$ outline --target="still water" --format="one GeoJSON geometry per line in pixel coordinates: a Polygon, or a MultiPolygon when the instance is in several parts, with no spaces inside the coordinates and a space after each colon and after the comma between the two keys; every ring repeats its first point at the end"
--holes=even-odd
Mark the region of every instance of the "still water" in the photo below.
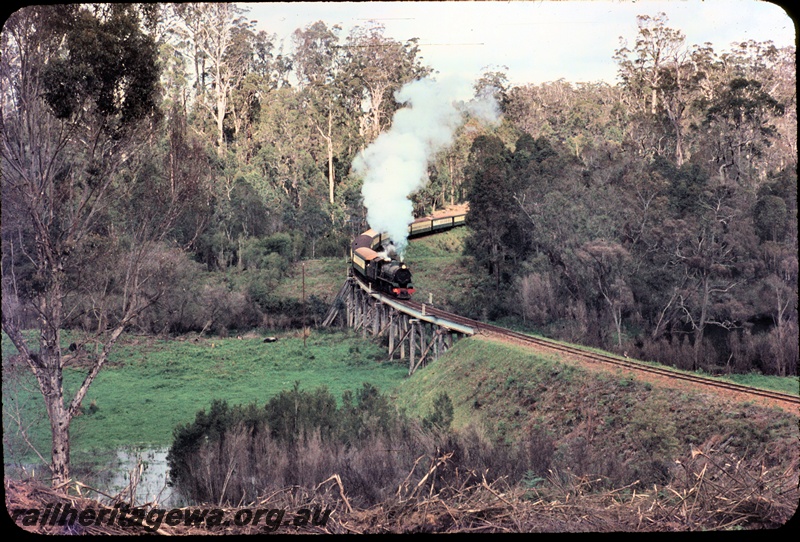
{"type": "Polygon", "coordinates": [[[127,448],[117,450],[113,470],[96,480],[105,487],[104,492],[113,496],[124,494],[126,502],[130,502],[131,487],[134,489],[134,505],[140,505],[151,503],[156,504],[160,507],[176,507],[184,504],[180,495],[172,488],[167,485],[168,468],[167,459],[167,449],[142,449],[132,450],[127,448]]]}

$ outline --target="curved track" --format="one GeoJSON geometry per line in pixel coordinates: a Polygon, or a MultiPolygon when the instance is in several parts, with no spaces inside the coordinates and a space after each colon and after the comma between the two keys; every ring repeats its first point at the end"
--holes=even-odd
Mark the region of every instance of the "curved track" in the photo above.
{"type": "MultiPolygon", "coordinates": [[[[797,414],[800,407],[800,397],[788,394],[741,385],[701,376],[649,365],[644,363],[588,351],[546,339],[533,337],[517,332],[463,317],[426,305],[425,312],[432,315],[473,328],[478,333],[561,354],[585,363],[599,363],[652,377],[668,378],[675,382],[687,383],[696,387],[734,395],[745,400],[752,400],[776,406],[797,414]]],[[[421,311],[423,304],[410,299],[401,303],[416,311],[421,311]]]]}

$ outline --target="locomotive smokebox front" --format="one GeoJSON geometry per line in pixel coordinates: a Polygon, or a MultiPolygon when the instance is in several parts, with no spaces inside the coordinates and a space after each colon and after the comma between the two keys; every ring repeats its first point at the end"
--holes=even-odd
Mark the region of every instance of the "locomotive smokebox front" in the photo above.
{"type": "Polygon", "coordinates": [[[396,261],[392,261],[389,263],[385,263],[381,269],[381,277],[388,282],[404,287],[411,281],[411,273],[405,263],[400,263],[396,261]]]}
{"type": "Polygon", "coordinates": [[[405,287],[411,282],[411,273],[405,263],[401,263],[397,268],[394,275],[395,281],[405,287]]]}

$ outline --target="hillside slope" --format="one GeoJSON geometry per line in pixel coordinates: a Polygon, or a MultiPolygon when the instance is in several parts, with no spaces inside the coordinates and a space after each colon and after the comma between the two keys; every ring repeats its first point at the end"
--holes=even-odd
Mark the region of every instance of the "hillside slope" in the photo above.
{"type": "Polygon", "coordinates": [[[544,358],[523,348],[476,337],[461,340],[446,355],[415,374],[399,389],[398,404],[409,413],[424,416],[431,411],[434,399],[445,390],[454,407],[453,428],[480,426],[493,438],[510,442],[527,441],[539,451],[544,467],[539,477],[551,470],[568,470],[578,475],[597,476],[607,485],[619,487],[630,484],[643,487],[657,483],[668,483],[683,473],[679,458],[701,452],[728,460],[732,458],[790,472],[797,487],[797,466],[800,453],[797,416],[747,403],[737,403],[711,395],[670,388],[639,381],[621,373],[592,371],[554,358],[544,358]]]}

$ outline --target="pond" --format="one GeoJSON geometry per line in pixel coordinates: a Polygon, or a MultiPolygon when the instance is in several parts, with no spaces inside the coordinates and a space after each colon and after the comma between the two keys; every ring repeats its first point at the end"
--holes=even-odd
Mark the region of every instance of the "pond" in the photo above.
{"type": "MultiPolygon", "coordinates": [[[[133,488],[133,506],[151,505],[161,508],[173,508],[186,506],[185,500],[174,488],[167,486],[168,468],[167,458],[168,448],[136,448],[126,447],[106,452],[97,451],[93,453],[92,462],[74,461],[72,467],[73,479],[78,481],[85,487],[81,492],[84,497],[95,500],[104,505],[111,505],[117,496],[126,503],[131,503],[130,495],[133,488]]],[[[40,463],[4,463],[6,478],[25,480],[33,478],[44,484],[50,484],[46,478],[49,469],[40,463]]]]}

